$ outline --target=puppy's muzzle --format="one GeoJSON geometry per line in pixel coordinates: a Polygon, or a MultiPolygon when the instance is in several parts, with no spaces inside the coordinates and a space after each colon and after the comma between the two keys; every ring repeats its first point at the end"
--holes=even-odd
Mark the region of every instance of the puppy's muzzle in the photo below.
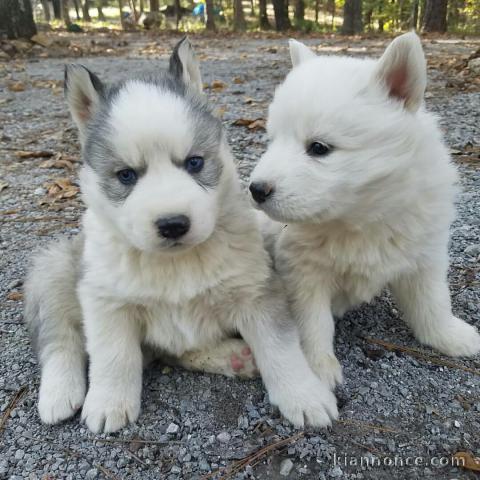
{"type": "Polygon", "coordinates": [[[249,189],[251,193],[254,200],[258,203],[264,203],[267,199],[269,197],[273,194],[274,190],[273,186],[265,182],[254,182],[250,184],[249,189]]]}
{"type": "Polygon", "coordinates": [[[157,227],[159,235],[165,238],[170,239],[177,239],[184,235],[189,231],[190,227],[190,221],[188,217],[184,215],[177,215],[175,216],[166,217],[158,219],[155,223],[157,227]]]}

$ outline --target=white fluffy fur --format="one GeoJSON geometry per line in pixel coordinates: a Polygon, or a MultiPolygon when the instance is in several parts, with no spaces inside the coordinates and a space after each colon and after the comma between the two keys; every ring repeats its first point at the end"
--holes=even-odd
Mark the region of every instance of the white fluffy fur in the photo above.
{"type": "MultiPolygon", "coordinates": [[[[230,375],[237,374],[230,362],[231,355],[243,355],[247,342],[252,351],[272,402],[295,425],[326,426],[338,415],[335,398],[326,384],[315,375],[301,349],[299,335],[291,322],[279,279],[274,276],[256,218],[240,186],[229,150],[222,138],[219,156],[224,168],[216,188],[202,188],[182,168],[172,165],[172,158],[185,158],[189,153],[192,128],[186,100],[143,83],[132,82],[127,84],[115,99],[108,119],[115,128],[112,137],[101,139],[114,147],[113,156],[135,166],[149,166],[124,202],[111,202],[102,188],[102,181],[88,164],[82,168],[81,185],[87,208],[83,221],[83,239],[55,245],[38,257],[26,285],[27,308],[25,317],[38,340],[42,373],[40,396],[40,416],[45,422],[54,423],[72,415],[82,403],[85,392],[85,356],[81,331],[85,333],[89,364],[89,385],[81,416],[93,432],[117,430],[138,417],[140,410],[143,356],[141,346],[145,345],[176,358],[185,367],[230,375]],[[153,223],[160,216],[181,213],[190,216],[192,227],[181,247],[166,247],[159,242],[153,223]],[[230,338],[238,331],[246,342],[230,338]],[[65,268],[70,261],[75,268],[65,268]]],[[[245,369],[254,374],[251,354],[245,369]]],[[[195,70],[192,65],[183,65],[189,73],[195,70]]],[[[74,116],[75,120],[85,122],[89,118],[74,116]]]]}
{"type": "Polygon", "coordinates": [[[435,118],[421,106],[426,80],[425,61],[418,36],[411,32],[394,40],[379,61],[341,57],[317,57],[305,53],[306,47],[293,42],[291,56],[296,65],[276,92],[269,111],[268,130],[270,145],[252,174],[251,182],[264,182],[273,187],[273,194],[260,206],[272,219],[283,222],[266,226],[275,236],[275,262],[287,285],[297,321],[301,327],[302,344],[312,367],[332,385],[341,380],[341,369],[333,352],[334,315],[340,316],[350,308],[369,301],[386,286],[390,286],[407,322],[419,341],[452,356],[475,355],[480,351],[480,337],[475,328],[453,316],[447,282],[449,226],[453,218],[457,176],[441,137],[435,118]],[[312,141],[321,141],[333,147],[329,155],[314,157],[305,152],[312,141]]]}

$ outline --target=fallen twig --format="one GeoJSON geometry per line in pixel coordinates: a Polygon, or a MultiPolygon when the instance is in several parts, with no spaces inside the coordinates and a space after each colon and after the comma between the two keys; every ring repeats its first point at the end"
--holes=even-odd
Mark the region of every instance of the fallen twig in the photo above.
{"type": "Polygon", "coordinates": [[[11,399],[0,421],[0,433],[2,432],[9,417],[12,411],[18,403],[28,390],[28,386],[24,385],[19,389],[11,399]]]}
{"type": "Polygon", "coordinates": [[[364,340],[369,343],[381,346],[390,351],[396,351],[408,354],[416,358],[427,361],[437,365],[461,370],[478,375],[480,375],[480,370],[468,367],[424,352],[410,347],[407,347],[394,344],[381,340],[372,338],[364,337],[364,340]]]}
{"type": "Polygon", "coordinates": [[[116,475],[105,467],[100,464],[91,461],[87,458],[79,453],[68,448],[64,448],[64,450],[66,454],[76,458],[80,458],[85,460],[92,466],[96,468],[101,471],[106,478],[113,480],[121,480],[121,477],[116,476],[116,475]]]}
{"type": "Polygon", "coordinates": [[[235,462],[229,466],[221,468],[202,477],[201,480],[208,480],[216,477],[225,480],[231,477],[249,465],[255,465],[265,457],[274,451],[285,446],[286,445],[304,436],[304,432],[299,432],[297,434],[273,443],[261,448],[244,458],[235,462]]]}

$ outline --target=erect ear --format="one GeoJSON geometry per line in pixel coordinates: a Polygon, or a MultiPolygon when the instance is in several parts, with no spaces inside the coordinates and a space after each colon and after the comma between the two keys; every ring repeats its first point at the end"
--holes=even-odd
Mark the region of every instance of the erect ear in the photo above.
{"type": "Polygon", "coordinates": [[[170,64],[169,69],[171,74],[179,80],[183,81],[186,86],[196,92],[201,94],[203,86],[198,61],[188,38],[184,37],[174,48],[173,52],[170,58],[170,64]]]}
{"type": "Polygon", "coordinates": [[[412,112],[416,112],[422,103],[426,86],[427,75],[426,72],[426,61],[419,37],[413,32],[401,35],[392,41],[378,62],[374,73],[373,82],[385,90],[390,97],[400,100],[404,103],[404,108],[412,112]]]}
{"type": "Polygon", "coordinates": [[[81,144],[84,141],[88,122],[89,122],[104,96],[104,86],[98,77],[82,65],[71,64],[65,67],[65,81],[64,85],[67,102],[72,116],[79,130],[81,144]]]}
{"type": "Polygon", "coordinates": [[[289,42],[290,55],[293,68],[307,60],[316,56],[314,52],[304,44],[293,39],[290,39],[289,42]]]}

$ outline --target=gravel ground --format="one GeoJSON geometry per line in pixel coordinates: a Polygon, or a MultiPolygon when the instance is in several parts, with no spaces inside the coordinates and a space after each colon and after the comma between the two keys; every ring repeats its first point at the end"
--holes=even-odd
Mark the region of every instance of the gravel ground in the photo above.
{"type": "MultiPolygon", "coordinates": [[[[421,348],[406,329],[387,293],[337,322],[336,351],[344,369],[345,383],[337,392],[341,408],[340,420],[329,430],[297,432],[271,408],[261,382],[234,380],[212,375],[192,373],[155,364],[145,372],[142,413],[137,423],[113,435],[93,436],[76,418],[57,426],[41,425],[36,409],[39,373],[22,320],[22,281],[30,253],[56,236],[76,234],[81,205],[77,197],[52,202],[45,185],[57,178],[74,178],[79,147],[59,88],[63,65],[76,59],[36,58],[0,63],[0,479],[85,479],[106,478],[129,479],[184,479],[205,478],[222,467],[236,465],[238,469],[215,478],[230,478],[457,479],[476,478],[472,472],[449,465],[440,467],[436,463],[462,450],[480,454],[480,360],[456,361],[454,366],[439,365],[407,353],[393,352],[367,342],[366,337],[383,340],[401,346],[421,348]],[[20,158],[18,150],[59,152],[74,164],[73,172],[43,158],[20,158]],[[266,446],[294,436],[291,442],[241,469],[236,462],[266,446]],[[25,91],[13,92],[6,87],[17,82],[24,84],[25,91]],[[376,465],[359,467],[361,455],[376,465]],[[6,418],[11,401],[15,406],[6,418]]],[[[231,125],[238,118],[263,118],[274,88],[289,68],[284,39],[194,39],[206,84],[221,80],[226,86],[206,90],[222,115],[243,179],[265,147],[264,132],[231,125]]],[[[433,83],[428,98],[429,107],[439,114],[460,170],[463,188],[458,204],[458,218],[452,228],[451,257],[451,288],[455,313],[480,327],[479,299],[480,209],[479,131],[480,93],[449,90],[444,72],[433,69],[429,72],[433,83]]],[[[126,72],[153,67],[152,58],[159,56],[162,67],[173,39],[154,41],[145,37],[129,37],[129,46],[117,57],[106,53],[81,60],[105,79],[121,78],[126,72]]],[[[349,41],[328,38],[322,44],[325,51],[347,50],[353,54],[377,54],[385,40],[349,41]]],[[[428,53],[456,56],[479,47],[465,42],[441,43],[428,43],[428,53]]],[[[449,359],[435,355],[440,363],[449,359]]]]}

